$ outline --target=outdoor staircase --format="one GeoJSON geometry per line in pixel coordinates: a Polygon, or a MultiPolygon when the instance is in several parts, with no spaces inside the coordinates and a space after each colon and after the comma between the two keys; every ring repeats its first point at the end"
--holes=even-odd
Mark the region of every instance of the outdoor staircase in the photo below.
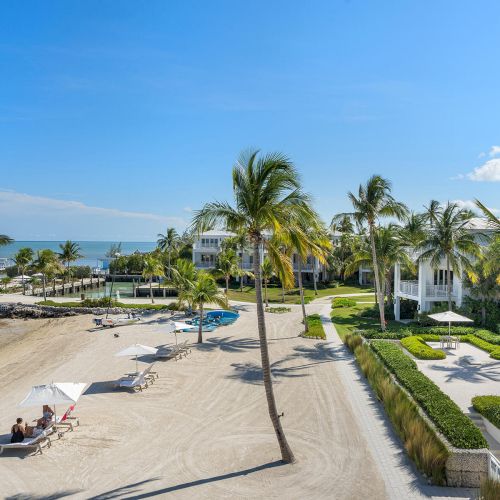
{"type": "Polygon", "coordinates": [[[500,444],[489,434],[484,425],[480,414],[474,411],[467,413],[466,414],[481,431],[483,434],[489,445],[489,451],[500,461],[500,444]]]}

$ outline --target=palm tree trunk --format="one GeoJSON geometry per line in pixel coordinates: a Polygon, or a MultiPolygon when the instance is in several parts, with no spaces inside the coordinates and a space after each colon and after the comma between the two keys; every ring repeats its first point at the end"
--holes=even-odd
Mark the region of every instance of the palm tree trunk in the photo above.
{"type": "Polygon", "coordinates": [[[241,255],[239,260],[240,274],[240,291],[242,294],[243,290],[243,247],[241,247],[240,250],[241,255]]]}
{"type": "Polygon", "coordinates": [[[153,293],[152,288],[152,279],[153,279],[151,276],[150,281],[150,290],[151,302],[154,303],[153,293]]]}
{"type": "Polygon", "coordinates": [[[257,311],[257,318],[259,337],[262,367],[263,375],[263,379],[270,418],[273,425],[280,448],[282,461],[286,463],[293,463],[295,460],[293,453],[286,439],[277,410],[273,389],[267,339],[263,304],[262,299],[262,288],[260,264],[260,240],[256,238],[253,243],[253,264],[255,280],[256,301],[257,311]]]}
{"type": "Polygon", "coordinates": [[[23,277],[22,279],[23,289],[23,295],[26,295],[26,291],[25,274],[25,269],[23,268],[21,268],[21,273],[23,277]]]}
{"type": "Polygon", "coordinates": [[[385,319],[384,300],[383,293],[380,282],[379,269],[377,258],[375,242],[374,228],[372,222],[370,225],[370,238],[372,257],[372,261],[375,281],[378,306],[379,307],[380,321],[382,331],[385,331],[386,328],[385,319]]]}
{"type": "Polygon", "coordinates": [[[385,286],[387,301],[388,305],[393,303],[392,296],[392,289],[391,272],[389,271],[386,277],[386,281],[385,286]]]}
{"type": "Polygon", "coordinates": [[[265,290],[265,299],[266,307],[269,307],[268,297],[267,288],[267,280],[268,279],[264,280],[265,290]]]}
{"type": "Polygon", "coordinates": [[[303,316],[303,320],[305,331],[305,333],[309,331],[306,314],[304,296],[302,280],[302,259],[300,255],[298,255],[298,281],[300,297],[301,305],[303,316]]]}
{"type": "Polygon", "coordinates": [[[198,329],[198,338],[197,342],[201,344],[203,341],[202,337],[203,319],[203,305],[201,302],[200,307],[200,317],[198,329]]]}
{"type": "Polygon", "coordinates": [[[282,303],[285,303],[285,290],[283,282],[282,283],[282,303]]]}
{"type": "Polygon", "coordinates": [[[316,273],[315,269],[316,259],[317,258],[313,257],[313,280],[314,292],[316,296],[318,295],[317,284],[316,273]]]}
{"type": "Polygon", "coordinates": [[[484,327],[486,324],[486,307],[484,295],[481,301],[481,325],[484,327]]]}
{"type": "Polygon", "coordinates": [[[168,278],[170,282],[171,280],[171,260],[170,253],[169,251],[167,255],[168,257],[168,278]]]}
{"type": "Polygon", "coordinates": [[[447,277],[446,275],[447,282],[447,286],[448,304],[448,308],[451,312],[452,308],[452,298],[451,300],[452,290],[450,276],[450,267],[449,258],[448,256],[446,260],[447,270],[447,277]]]}

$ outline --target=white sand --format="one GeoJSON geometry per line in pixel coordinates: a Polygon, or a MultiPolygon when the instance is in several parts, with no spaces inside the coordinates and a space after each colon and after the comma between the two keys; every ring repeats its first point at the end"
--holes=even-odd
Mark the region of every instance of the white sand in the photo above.
{"type": "MultiPolygon", "coordinates": [[[[128,498],[170,494],[174,498],[302,498],[377,499],[386,498],[384,486],[358,427],[332,361],[320,342],[296,337],[301,330],[299,310],[279,315],[267,314],[268,334],[275,376],[275,390],[279,411],[285,411],[284,429],[299,462],[293,465],[279,465],[279,450],[268,415],[264,392],[259,376],[259,354],[254,306],[248,305],[236,324],[205,334],[205,342],[184,359],[157,363],[160,379],[143,393],[130,393],[111,389],[108,382],[135,368],[133,359],[113,357],[114,353],[135,342],[156,346],[173,342],[173,335],[162,333],[161,323],[155,322],[90,333],[92,316],[82,316],[56,320],[10,321],[1,325],[0,346],[7,331],[16,331],[16,341],[11,334],[0,350],[1,413],[0,426],[5,434],[18,416],[30,419],[38,416],[39,409],[21,409],[17,405],[33,384],[55,381],[85,381],[93,384],[76,406],[82,425],[58,440],[41,455],[26,457],[17,452],[6,452],[0,456],[0,495],[52,495],[73,494],[75,498],[128,498]]],[[[195,343],[196,334],[179,335],[195,343]]]]}

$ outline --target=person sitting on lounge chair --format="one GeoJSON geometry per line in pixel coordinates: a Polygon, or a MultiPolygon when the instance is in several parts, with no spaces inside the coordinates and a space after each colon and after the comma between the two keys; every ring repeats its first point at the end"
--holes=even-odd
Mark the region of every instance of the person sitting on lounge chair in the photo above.
{"type": "Polygon", "coordinates": [[[12,435],[11,439],[11,443],[15,443],[22,442],[25,437],[33,437],[34,427],[29,426],[25,425],[22,418],[16,418],[16,424],[13,425],[11,429],[12,435]]]}
{"type": "Polygon", "coordinates": [[[54,411],[47,405],[43,405],[43,409],[42,418],[38,419],[37,422],[37,426],[39,427],[46,428],[50,423],[54,414],[54,411]]]}

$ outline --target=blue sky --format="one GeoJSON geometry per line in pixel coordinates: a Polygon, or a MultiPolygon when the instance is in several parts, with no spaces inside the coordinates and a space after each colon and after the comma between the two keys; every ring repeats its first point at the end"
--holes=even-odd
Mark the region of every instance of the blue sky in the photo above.
{"type": "Polygon", "coordinates": [[[19,239],[152,240],[170,224],[183,229],[193,210],[210,200],[231,198],[230,170],[240,151],[249,147],[286,152],[302,173],[305,189],[313,194],[317,208],[327,222],[335,212],[349,210],[346,194],[375,172],[392,179],[395,196],[417,210],[430,199],[461,200],[467,206],[476,196],[493,209],[500,209],[500,147],[500,67],[498,60],[500,33],[493,22],[500,17],[500,4],[495,1],[468,2],[360,1],[211,1],[52,1],[1,2],[0,8],[0,195],[1,231],[19,239]]]}

